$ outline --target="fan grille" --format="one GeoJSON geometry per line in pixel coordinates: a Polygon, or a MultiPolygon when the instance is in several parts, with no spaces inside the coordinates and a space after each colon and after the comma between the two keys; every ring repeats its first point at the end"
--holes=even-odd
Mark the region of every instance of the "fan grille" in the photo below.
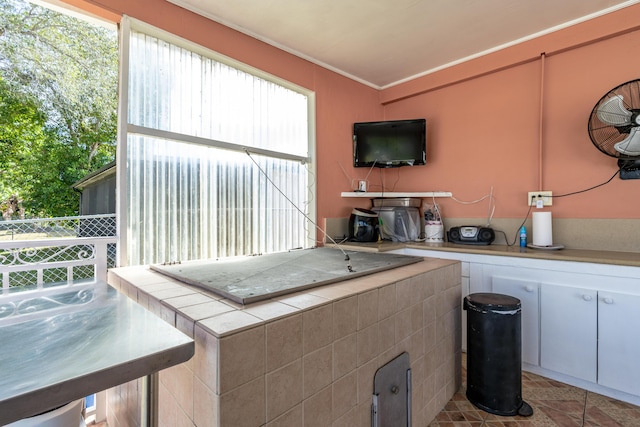
{"type": "Polygon", "coordinates": [[[621,158],[627,158],[630,156],[625,156],[617,151],[614,147],[615,144],[622,141],[629,136],[630,131],[634,126],[630,124],[615,126],[611,124],[601,121],[597,113],[601,105],[613,98],[621,96],[624,107],[633,113],[634,123],[636,116],[640,115],[640,79],[636,79],[622,84],[616,87],[603,96],[594,107],[589,118],[589,135],[592,142],[600,151],[612,157],[621,158]]]}

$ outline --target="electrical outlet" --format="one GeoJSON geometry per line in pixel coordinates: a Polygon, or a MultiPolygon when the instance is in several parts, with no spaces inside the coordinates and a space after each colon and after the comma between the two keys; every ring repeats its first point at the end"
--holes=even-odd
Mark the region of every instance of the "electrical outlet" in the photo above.
{"type": "Polygon", "coordinates": [[[552,206],[552,191],[536,191],[532,192],[528,192],[528,205],[534,206],[538,206],[538,200],[541,199],[544,206],[552,206]]]}

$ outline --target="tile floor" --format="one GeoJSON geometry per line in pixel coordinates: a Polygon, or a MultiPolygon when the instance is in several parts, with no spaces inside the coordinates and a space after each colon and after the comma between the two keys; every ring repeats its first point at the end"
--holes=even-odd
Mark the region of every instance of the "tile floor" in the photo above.
{"type": "Polygon", "coordinates": [[[428,427],[595,427],[640,427],[640,407],[636,406],[529,373],[523,371],[522,386],[523,400],[533,407],[534,413],[532,417],[506,417],[494,415],[480,410],[468,401],[465,395],[466,385],[466,357],[463,353],[462,387],[428,427]]]}
{"type": "MultiPolygon", "coordinates": [[[[619,427],[640,427],[640,407],[636,406],[529,373],[523,372],[522,384],[523,400],[533,406],[534,414],[530,417],[504,417],[491,414],[478,409],[468,401],[465,395],[466,377],[466,357],[463,353],[462,387],[447,404],[445,408],[428,427],[619,427]]],[[[108,427],[106,423],[97,423],[90,427],[108,427]]]]}

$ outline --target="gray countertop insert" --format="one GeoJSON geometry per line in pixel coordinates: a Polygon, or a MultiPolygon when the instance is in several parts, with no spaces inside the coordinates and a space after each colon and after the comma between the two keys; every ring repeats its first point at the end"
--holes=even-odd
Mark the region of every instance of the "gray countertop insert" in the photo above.
{"type": "Polygon", "coordinates": [[[307,289],[334,283],[407,265],[422,261],[422,257],[380,253],[369,253],[358,251],[341,251],[329,248],[313,248],[261,255],[218,259],[187,261],[179,264],[161,265],[150,265],[151,269],[188,284],[206,289],[240,304],[248,304],[307,289]]]}

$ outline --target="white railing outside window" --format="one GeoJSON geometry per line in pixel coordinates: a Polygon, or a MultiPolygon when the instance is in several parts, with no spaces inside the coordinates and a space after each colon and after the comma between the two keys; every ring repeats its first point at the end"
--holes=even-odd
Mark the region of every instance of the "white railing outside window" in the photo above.
{"type": "Polygon", "coordinates": [[[111,236],[115,236],[115,214],[98,214],[91,215],[30,219],[20,220],[10,220],[8,221],[0,220],[0,241],[11,240],[30,240],[56,238],[111,236]]]}
{"type": "Polygon", "coordinates": [[[0,295],[7,295],[22,291],[41,290],[63,286],[70,286],[85,282],[106,281],[108,268],[115,266],[116,254],[115,219],[114,215],[92,215],[71,217],[8,221],[0,221],[0,295]]]}
{"type": "Polygon", "coordinates": [[[83,237],[81,238],[0,242],[0,273],[2,277],[2,293],[41,289],[64,285],[71,285],[84,281],[94,282],[98,280],[106,281],[110,247],[116,243],[116,237],[83,237]]]}
{"type": "MultiPolygon", "coordinates": [[[[0,324],[4,325],[25,321],[37,317],[65,314],[72,310],[87,306],[96,299],[95,282],[107,282],[107,269],[115,266],[116,256],[115,215],[91,215],[83,216],[7,221],[0,221],[0,324]]],[[[86,420],[101,421],[106,419],[106,392],[102,391],[88,397],[88,402],[93,402],[93,406],[87,406],[85,414],[86,420]]]]}

